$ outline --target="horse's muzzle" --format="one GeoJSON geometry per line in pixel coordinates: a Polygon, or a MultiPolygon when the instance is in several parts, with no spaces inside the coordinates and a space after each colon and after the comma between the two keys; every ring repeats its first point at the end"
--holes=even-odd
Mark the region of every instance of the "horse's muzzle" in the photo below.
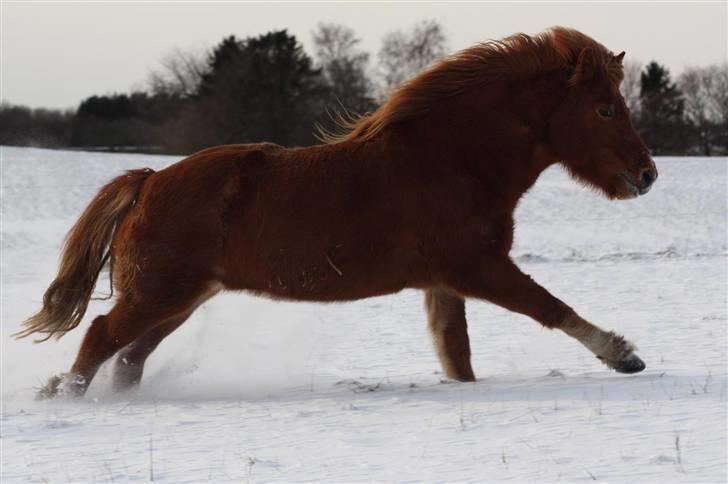
{"type": "Polygon", "coordinates": [[[632,197],[636,197],[648,193],[658,176],[656,168],[652,164],[652,166],[642,169],[636,177],[630,173],[626,172],[622,172],[620,175],[632,197]]]}
{"type": "Polygon", "coordinates": [[[658,177],[658,173],[653,162],[652,166],[651,166],[642,170],[639,176],[639,181],[637,186],[639,195],[643,195],[647,193],[658,177]]]}

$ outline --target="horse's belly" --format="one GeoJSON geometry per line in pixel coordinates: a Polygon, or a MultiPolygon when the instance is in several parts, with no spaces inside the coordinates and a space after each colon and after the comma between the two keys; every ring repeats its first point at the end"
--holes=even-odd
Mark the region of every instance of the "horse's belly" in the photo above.
{"type": "Polygon", "coordinates": [[[268,252],[239,257],[226,266],[223,283],[228,289],[250,291],[276,298],[307,301],[346,301],[393,293],[404,289],[408,284],[396,264],[388,264],[364,257],[349,257],[343,253],[332,250],[303,254],[284,251],[276,253],[268,252]]]}
{"type": "Polygon", "coordinates": [[[340,287],[313,289],[290,287],[285,286],[277,288],[273,287],[269,289],[249,288],[235,288],[274,299],[295,301],[316,302],[342,302],[351,301],[400,292],[405,286],[398,285],[371,287],[346,287],[342,285],[340,287]]]}

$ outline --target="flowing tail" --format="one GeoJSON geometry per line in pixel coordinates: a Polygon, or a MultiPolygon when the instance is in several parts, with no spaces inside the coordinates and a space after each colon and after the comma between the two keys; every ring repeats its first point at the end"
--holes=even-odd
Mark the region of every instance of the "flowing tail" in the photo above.
{"type": "Polygon", "coordinates": [[[35,342],[46,341],[52,337],[59,338],[79,325],[85,313],[100,272],[110,256],[110,246],[116,227],[136,201],[143,183],[154,171],[150,169],[129,170],[126,174],[116,178],[102,188],[67,235],[64,245],[58,275],[45,292],[42,309],[23,323],[25,328],[13,336],[23,338],[35,333],[41,333],[47,336],[35,342]]]}

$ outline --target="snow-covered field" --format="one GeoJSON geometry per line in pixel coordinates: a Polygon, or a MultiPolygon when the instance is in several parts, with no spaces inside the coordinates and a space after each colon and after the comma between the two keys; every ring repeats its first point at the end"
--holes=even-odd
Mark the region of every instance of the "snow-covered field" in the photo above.
{"type": "MultiPolygon", "coordinates": [[[[515,256],[521,267],[589,320],[622,333],[637,344],[648,369],[631,377],[610,372],[577,343],[559,332],[549,332],[527,318],[475,300],[468,303],[473,362],[479,381],[471,384],[444,382],[426,330],[421,294],[414,291],[342,305],[292,304],[227,293],[208,302],[150,358],[141,388],[134,394],[112,395],[109,371],[103,369],[82,401],[35,402],[34,391],[48,376],[69,369],[87,323],[61,340],[38,345],[10,338],[23,320],[38,309],[43,292],[54,276],[62,237],[99,187],[123,169],[146,166],[160,168],[177,160],[172,157],[52,151],[2,147],[2,239],[2,335],[2,482],[117,481],[485,481],[726,482],[727,322],[726,191],[728,159],[657,159],[660,178],[650,195],[628,202],[608,202],[578,185],[556,168],[547,172],[518,208],[515,256]]],[[[91,306],[86,321],[109,306],[97,300],[91,306]]],[[[109,291],[103,275],[97,291],[109,291]]]]}

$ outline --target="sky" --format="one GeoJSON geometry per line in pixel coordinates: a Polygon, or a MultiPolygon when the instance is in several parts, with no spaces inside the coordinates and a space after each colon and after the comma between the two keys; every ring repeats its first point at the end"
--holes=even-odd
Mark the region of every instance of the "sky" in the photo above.
{"type": "Polygon", "coordinates": [[[242,37],[258,35],[274,29],[286,28],[300,39],[307,51],[311,54],[311,33],[319,22],[334,22],[353,28],[362,40],[361,47],[370,52],[374,62],[382,35],[390,31],[408,29],[419,20],[434,19],[443,25],[448,36],[450,50],[455,51],[484,40],[500,38],[516,32],[534,34],[556,24],[580,29],[616,52],[626,50],[628,59],[646,62],[654,59],[666,65],[675,76],[688,66],[698,66],[727,61],[728,1],[712,1],[512,2],[354,2],[205,2],[133,1],[119,2],[1,1],[0,12],[2,29],[0,95],[2,101],[34,107],[72,108],[89,95],[122,92],[144,87],[150,71],[158,67],[162,58],[173,49],[205,51],[230,34],[242,37]]]}

